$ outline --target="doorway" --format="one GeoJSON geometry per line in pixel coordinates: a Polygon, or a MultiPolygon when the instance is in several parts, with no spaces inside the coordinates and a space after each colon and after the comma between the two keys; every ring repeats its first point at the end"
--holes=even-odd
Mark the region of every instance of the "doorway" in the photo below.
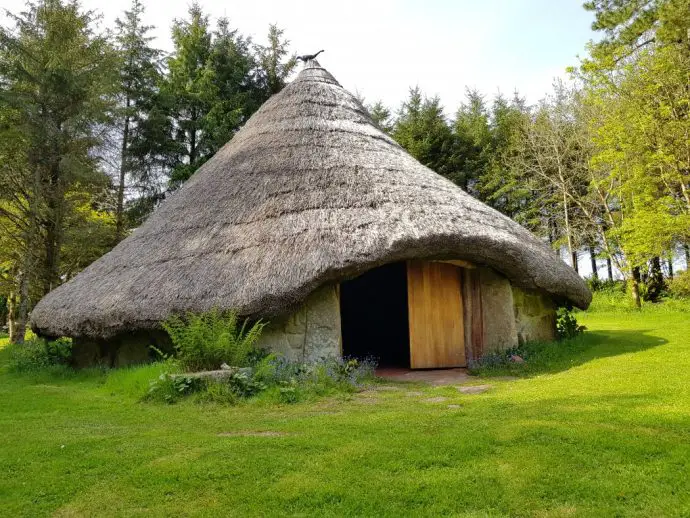
{"type": "Polygon", "coordinates": [[[370,357],[377,359],[380,367],[410,367],[410,345],[407,276],[406,262],[398,262],[384,265],[373,269],[353,279],[340,283],[340,297],[342,340],[342,352],[345,357],[365,358],[370,357]]]}

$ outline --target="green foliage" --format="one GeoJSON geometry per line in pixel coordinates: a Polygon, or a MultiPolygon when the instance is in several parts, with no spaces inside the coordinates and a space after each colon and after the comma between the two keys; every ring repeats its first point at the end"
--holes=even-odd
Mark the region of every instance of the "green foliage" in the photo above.
{"type": "Polygon", "coordinates": [[[149,389],[143,400],[164,402],[170,404],[175,403],[183,397],[198,391],[205,387],[205,382],[200,378],[164,372],[156,379],[150,382],[149,389]]]}
{"type": "Polygon", "coordinates": [[[375,362],[333,358],[310,362],[297,362],[288,360],[281,356],[272,354],[262,358],[254,367],[244,367],[220,376],[203,378],[165,371],[152,381],[144,400],[174,403],[187,396],[193,395],[196,402],[234,404],[257,397],[270,403],[293,403],[316,397],[322,397],[330,394],[351,393],[373,379],[375,362]]]}
{"type": "Polygon", "coordinates": [[[366,106],[367,110],[368,110],[372,119],[379,128],[385,133],[390,135],[394,129],[393,122],[393,117],[390,109],[384,105],[382,101],[378,101],[370,106],[366,106]]]}
{"type": "Polygon", "coordinates": [[[7,347],[10,356],[10,360],[9,364],[11,369],[17,372],[28,372],[44,370],[57,366],[67,366],[71,363],[72,341],[67,338],[62,338],[52,341],[45,340],[37,337],[34,337],[20,344],[12,344],[7,347]]]}
{"type": "Polygon", "coordinates": [[[255,45],[236,29],[231,28],[226,18],[219,19],[215,31],[211,27],[210,19],[197,2],[190,6],[187,19],[175,20],[172,31],[174,51],[167,60],[168,74],[162,78],[157,106],[164,115],[155,133],[162,138],[158,143],[159,159],[166,167],[172,188],[178,186],[230,139],[263,102],[283,88],[289,75],[297,64],[293,56],[289,56],[289,42],[284,39],[284,31],[272,24],[269,28],[267,45],[255,45]]]}
{"type": "MultiPolygon", "coordinates": [[[[618,258],[618,267],[627,278],[634,278],[633,270],[673,252],[679,243],[687,243],[690,226],[690,199],[687,195],[690,167],[687,136],[690,126],[687,108],[690,102],[687,74],[690,63],[688,36],[690,3],[686,0],[672,0],[620,2],[607,0],[586,2],[585,8],[595,13],[594,29],[602,31],[604,38],[590,46],[590,56],[581,63],[580,78],[584,84],[589,112],[590,139],[594,149],[591,164],[592,181],[589,189],[602,202],[601,213],[605,222],[605,235],[618,258]]],[[[658,267],[638,291],[652,300],[659,300],[664,291],[658,267]]]]}
{"type": "Polygon", "coordinates": [[[492,131],[490,120],[490,115],[483,97],[478,91],[466,89],[466,101],[458,109],[453,127],[458,159],[458,170],[452,179],[467,191],[476,193],[476,185],[483,174],[487,171],[493,150],[492,131]]]}
{"type": "Polygon", "coordinates": [[[457,180],[457,167],[456,144],[452,131],[446,120],[439,97],[425,98],[419,88],[412,88],[408,100],[402,105],[393,129],[392,135],[395,140],[420,162],[434,171],[453,180],[457,180]]]}
{"type": "Polygon", "coordinates": [[[97,17],[93,12],[82,9],[78,2],[59,0],[41,0],[27,3],[24,11],[18,14],[7,13],[6,19],[11,26],[0,26],[0,292],[6,295],[13,293],[17,297],[16,320],[25,323],[30,301],[35,301],[70,276],[75,263],[82,267],[85,262],[101,255],[110,248],[106,218],[101,218],[107,202],[103,194],[110,182],[101,162],[104,128],[109,128],[115,106],[118,60],[107,36],[96,31],[97,17]],[[77,257],[75,250],[88,243],[83,256],[77,257]]]}
{"type": "Polygon", "coordinates": [[[669,282],[669,291],[672,296],[678,298],[690,298],[690,270],[685,270],[677,273],[669,282]]]}
{"type": "Polygon", "coordinates": [[[171,338],[177,355],[177,360],[184,371],[217,370],[224,363],[234,367],[247,367],[256,357],[255,346],[265,324],[259,321],[249,325],[246,320],[240,325],[237,315],[232,312],[223,312],[216,309],[200,314],[189,314],[185,317],[173,316],[163,323],[163,327],[171,338]]]}
{"type": "Polygon", "coordinates": [[[592,292],[616,292],[625,293],[625,281],[612,279],[604,279],[596,277],[590,277],[585,279],[587,284],[589,288],[592,292]]]}
{"type": "Polygon", "coordinates": [[[229,383],[219,380],[211,380],[206,382],[204,389],[195,394],[195,400],[200,403],[207,403],[225,405],[234,405],[239,403],[241,399],[237,392],[229,383]]]}
{"type": "Polygon", "coordinates": [[[249,368],[241,369],[234,373],[228,379],[227,383],[232,391],[240,397],[245,398],[253,396],[266,389],[266,385],[255,377],[253,369],[249,368]]]}
{"type": "Polygon", "coordinates": [[[556,326],[558,338],[561,340],[573,338],[584,331],[584,327],[579,325],[571,307],[560,307],[557,311],[556,326]]]}

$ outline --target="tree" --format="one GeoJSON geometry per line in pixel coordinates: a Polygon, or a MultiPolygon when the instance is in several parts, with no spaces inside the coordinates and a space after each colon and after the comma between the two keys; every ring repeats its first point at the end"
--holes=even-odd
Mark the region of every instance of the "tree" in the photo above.
{"type": "MultiPolygon", "coordinates": [[[[592,119],[593,136],[596,152],[593,159],[594,171],[599,178],[592,183],[593,190],[605,194],[606,202],[600,204],[606,216],[607,234],[618,248],[623,274],[629,282],[636,304],[640,303],[638,280],[641,268],[659,263],[659,258],[673,253],[678,243],[687,244],[690,239],[690,127],[688,118],[690,94],[687,72],[690,68],[690,50],[688,46],[689,11],[690,3],[686,0],[660,0],[644,2],[591,1],[584,5],[596,14],[594,28],[604,32],[604,39],[590,48],[590,57],[583,61],[580,71],[595,115],[592,119]]],[[[654,266],[654,277],[662,270],[654,266]]]]}
{"type": "Polygon", "coordinates": [[[462,104],[458,110],[453,127],[456,140],[458,159],[458,182],[468,192],[476,191],[476,185],[479,179],[486,171],[491,155],[491,131],[489,123],[489,114],[482,95],[476,90],[466,89],[466,102],[462,104]]]}
{"type": "Polygon", "coordinates": [[[516,158],[521,151],[522,143],[522,130],[530,113],[523,99],[516,93],[510,101],[500,94],[495,98],[491,108],[490,119],[490,142],[486,166],[478,181],[477,190],[480,199],[528,228],[533,229],[539,226],[539,218],[534,218],[539,208],[532,202],[534,198],[531,186],[527,182],[516,158]]]}
{"type": "Polygon", "coordinates": [[[29,142],[20,125],[21,115],[18,110],[3,103],[0,107],[0,291],[7,306],[6,314],[11,342],[15,343],[23,341],[29,307],[29,291],[34,273],[33,268],[37,259],[31,246],[38,241],[37,225],[38,221],[34,192],[34,179],[28,167],[28,158],[29,142]]]}
{"type": "Polygon", "coordinates": [[[457,164],[456,143],[453,133],[446,119],[438,97],[428,98],[424,97],[418,87],[410,89],[410,95],[399,111],[392,134],[393,138],[413,156],[427,167],[457,183],[462,181],[457,164]]]}
{"type": "Polygon", "coordinates": [[[124,12],[124,19],[117,19],[115,41],[120,60],[120,111],[121,139],[117,185],[115,216],[116,222],[116,240],[121,240],[125,235],[125,194],[128,184],[128,177],[134,176],[140,180],[150,176],[137,170],[146,165],[142,163],[141,145],[147,138],[147,126],[153,119],[148,115],[153,108],[157,91],[157,85],[160,81],[160,67],[161,51],[150,46],[153,38],[147,35],[154,27],[142,24],[144,8],[139,0],[133,0],[130,9],[124,12]]]}
{"type": "Polygon", "coordinates": [[[378,101],[371,105],[365,105],[372,119],[379,128],[385,133],[391,135],[394,129],[394,122],[392,114],[389,108],[384,105],[382,101],[378,101]]]}
{"type": "Polygon", "coordinates": [[[2,217],[12,228],[5,234],[17,245],[10,262],[18,290],[13,291],[13,318],[18,329],[13,339],[21,342],[32,291],[37,296],[43,295],[62,281],[61,271],[66,222],[72,208],[67,196],[72,191],[95,192],[108,183],[95,153],[102,128],[111,121],[116,81],[116,57],[106,37],[95,32],[95,15],[89,11],[82,11],[76,1],[42,0],[36,3],[27,3],[27,12],[9,15],[15,27],[0,29],[0,98],[6,123],[6,135],[13,134],[3,151],[13,155],[16,160],[2,177],[9,185],[4,197],[2,217]]]}
{"type": "Polygon", "coordinates": [[[174,20],[172,35],[174,51],[167,61],[168,73],[161,86],[163,100],[173,124],[169,149],[172,155],[169,160],[173,167],[170,175],[172,183],[180,183],[188,178],[203,160],[204,151],[202,146],[201,137],[204,116],[209,112],[216,93],[207,67],[212,51],[212,35],[209,25],[209,17],[204,14],[199,4],[195,3],[189,7],[189,20],[174,20]]]}
{"type": "Polygon", "coordinates": [[[578,272],[577,248],[584,243],[578,242],[577,236],[582,234],[582,220],[577,200],[582,198],[586,190],[588,165],[591,152],[584,123],[580,118],[577,110],[578,98],[576,90],[560,82],[555,82],[553,95],[542,100],[528,124],[523,127],[524,143],[517,157],[526,175],[533,178],[533,183],[544,207],[558,207],[557,211],[548,211],[544,214],[547,225],[559,227],[569,253],[572,267],[578,272]]]}
{"type": "Polygon", "coordinates": [[[261,104],[271,96],[282,90],[286,84],[288,78],[296,66],[297,62],[295,55],[289,53],[289,40],[283,39],[284,31],[276,25],[272,23],[269,28],[267,45],[256,45],[255,50],[258,69],[258,82],[260,90],[262,94],[259,105],[261,104]]]}
{"type": "Polygon", "coordinates": [[[595,20],[592,26],[593,30],[604,32],[604,37],[590,48],[591,59],[584,62],[612,69],[639,50],[657,44],[663,45],[674,44],[682,45],[688,41],[689,16],[690,4],[688,0],[589,0],[584,3],[584,9],[595,13],[595,20]]]}
{"type": "Polygon", "coordinates": [[[167,61],[168,73],[161,83],[158,104],[160,113],[164,114],[169,124],[159,124],[155,129],[164,144],[159,145],[160,162],[169,167],[170,187],[176,188],[228,141],[267,98],[282,89],[295,64],[295,59],[288,56],[288,41],[283,39],[283,31],[273,24],[269,31],[269,42],[267,46],[256,45],[230,27],[227,19],[221,17],[215,31],[211,31],[209,19],[196,2],[189,9],[189,19],[174,21],[172,33],[174,51],[167,61]]]}
{"type": "Polygon", "coordinates": [[[202,125],[205,156],[211,156],[231,138],[261,104],[257,85],[253,75],[255,64],[254,58],[251,53],[251,41],[245,38],[235,29],[230,29],[228,19],[221,18],[215,31],[207,68],[213,95],[208,113],[204,117],[202,125]]]}

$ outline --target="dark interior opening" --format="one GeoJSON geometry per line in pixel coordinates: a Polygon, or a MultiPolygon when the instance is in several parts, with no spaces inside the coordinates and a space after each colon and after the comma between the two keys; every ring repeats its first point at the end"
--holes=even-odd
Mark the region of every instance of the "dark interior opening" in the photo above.
{"type": "Polygon", "coordinates": [[[340,283],[340,301],[343,356],[359,358],[372,357],[378,360],[380,367],[410,367],[409,340],[409,333],[406,262],[398,262],[385,265],[371,270],[351,280],[340,283]]]}

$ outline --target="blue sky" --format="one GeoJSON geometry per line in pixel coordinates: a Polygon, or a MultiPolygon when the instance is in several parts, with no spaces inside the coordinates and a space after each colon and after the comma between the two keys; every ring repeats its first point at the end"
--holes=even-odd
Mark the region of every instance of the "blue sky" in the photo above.
{"type": "MultiPolygon", "coordinates": [[[[592,16],[581,7],[582,0],[494,0],[480,1],[458,0],[352,0],[337,3],[324,0],[201,0],[201,4],[214,18],[224,15],[229,17],[233,26],[261,41],[269,23],[275,22],[284,28],[296,53],[311,53],[324,47],[326,51],[319,60],[348,89],[359,92],[369,101],[381,100],[394,108],[404,99],[410,86],[419,85],[426,94],[440,96],[448,113],[453,114],[462,99],[466,86],[478,89],[490,98],[499,90],[510,95],[516,88],[531,102],[535,102],[548,91],[555,76],[564,76],[565,67],[577,63],[577,54],[584,55],[586,43],[595,36],[590,29],[592,16]]],[[[147,8],[146,22],[157,27],[158,45],[169,49],[169,27],[174,17],[184,17],[190,1],[182,0],[143,0],[147,8]]],[[[84,6],[102,11],[104,26],[112,26],[113,20],[130,4],[130,0],[82,0],[84,6]]],[[[13,11],[22,10],[23,0],[2,0],[2,7],[13,11]]]]}

